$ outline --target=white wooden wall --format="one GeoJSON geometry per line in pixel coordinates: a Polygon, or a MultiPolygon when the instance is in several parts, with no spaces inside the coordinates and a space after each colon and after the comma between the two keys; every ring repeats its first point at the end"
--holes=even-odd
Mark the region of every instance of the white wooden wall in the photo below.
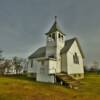
{"type": "Polygon", "coordinates": [[[67,66],[68,64],[67,69],[68,74],[82,73],[84,73],[83,64],[83,59],[81,55],[80,51],[77,45],[77,43],[75,40],[74,43],[73,43],[71,48],[70,49],[67,54],[67,66]],[[73,56],[75,52],[77,53],[79,60],[79,64],[75,64],[73,60],[73,56]]]}
{"type": "Polygon", "coordinates": [[[67,54],[65,53],[64,52],[61,56],[61,71],[63,72],[67,72],[67,54]]]}
{"type": "Polygon", "coordinates": [[[45,60],[44,61],[44,65],[41,65],[41,60],[38,64],[37,71],[37,78],[36,76],[37,81],[48,82],[54,83],[54,75],[49,75],[55,73],[55,70],[52,69],[54,68],[56,64],[55,61],[45,60]]]}

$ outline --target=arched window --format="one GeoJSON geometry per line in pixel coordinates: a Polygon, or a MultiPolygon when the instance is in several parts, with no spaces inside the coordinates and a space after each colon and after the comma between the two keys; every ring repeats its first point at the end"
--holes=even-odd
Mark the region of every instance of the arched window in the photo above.
{"type": "Polygon", "coordinates": [[[61,37],[63,41],[63,34],[61,37]]]}
{"type": "Polygon", "coordinates": [[[59,39],[61,37],[60,33],[59,35],[59,39]]]}
{"type": "Polygon", "coordinates": [[[79,64],[79,59],[77,55],[77,54],[76,52],[73,56],[73,61],[75,64],[79,64]]]}

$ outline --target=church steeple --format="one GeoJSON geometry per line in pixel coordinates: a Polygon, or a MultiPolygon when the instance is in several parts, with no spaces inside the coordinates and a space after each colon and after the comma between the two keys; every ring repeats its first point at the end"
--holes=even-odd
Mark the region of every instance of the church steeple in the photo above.
{"type": "Polygon", "coordinates": [[[55,20],[54,23],[50,29],[46,34],[47,35],[54,32],[58,31],[64,35],[62,31],[60,29],[57,22],[57,16],[55,16],[55,20]]]}
{"type": "Polygon", "coordinates": [[[63,34],[58,26],[57,20],[57,16],[55,16],[55,20],[53,24],[48,33],[46,33],[47,37],[46,46],[46,56],[49,57],[53,57],[57,59],[59,59],[60,55],[60,51],[64,46],[64,34],[63,34]]]}

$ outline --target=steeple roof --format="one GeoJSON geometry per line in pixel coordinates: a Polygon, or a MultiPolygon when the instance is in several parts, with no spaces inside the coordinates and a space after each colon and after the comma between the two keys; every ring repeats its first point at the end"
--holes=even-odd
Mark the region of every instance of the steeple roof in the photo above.
{"type": "Polygon", "coordinates": [[[62,31],[60,29],[57,22],[57,16],[55,16],[55,20],[54,23],[50,29],[49,32],[46,33],[46,35],[47,35],[56,31],[58,31],[64,35],[62,31]]]}

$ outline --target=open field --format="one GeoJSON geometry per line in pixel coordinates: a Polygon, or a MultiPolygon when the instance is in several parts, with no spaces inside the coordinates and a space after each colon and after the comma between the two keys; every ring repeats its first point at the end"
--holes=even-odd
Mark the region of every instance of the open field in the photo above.
{"type": "Polygon", "coordinates": [[[81,83],[78,90],[74,90],[72,89],[66,88],[62,86],[55,85],[46,83],[42,83],[36,82],[30,79],[28,79],[24,77],[20,76],[16,77],[8,77],[0,76],[0,100],[91,100],[89,99],[94,100],[100,100],[100,75],[98,75],[93,73],[91,74],[87,74],[85,75],[85,79],[81,81],[81,83]]]}

